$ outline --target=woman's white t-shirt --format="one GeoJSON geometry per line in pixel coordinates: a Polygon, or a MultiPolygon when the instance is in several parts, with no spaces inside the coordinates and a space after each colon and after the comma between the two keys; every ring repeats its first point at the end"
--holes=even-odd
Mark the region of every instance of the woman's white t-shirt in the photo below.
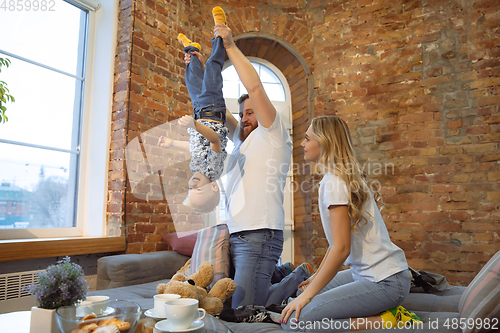
{"type": "MultiPolygon", "coordinates": [[[[355,281],[364,278],[374,282],[378,282],[392,275],[408,268],[404,252],[391,241],[386,227],[380,212],[370,191],[369,196],[363,206],[363,210],[362,214],[366,217],[366,221],[361,221],[353,232],[351,230],[351,252],[344,264],[349,265],[355,281]]],[[[349,201],[349,193],[346,183],[338,176],[332,173],[327,173],[320,182],[319,195],[319,206],[320,214],[325,234],[329,243],[331,249],[333,245],[333,240],[330,219],[330,214],[329,207],[332,205],[348,205],[349,201]]],[[[351,224],[355,221],[351,220],[351,224]]]]}

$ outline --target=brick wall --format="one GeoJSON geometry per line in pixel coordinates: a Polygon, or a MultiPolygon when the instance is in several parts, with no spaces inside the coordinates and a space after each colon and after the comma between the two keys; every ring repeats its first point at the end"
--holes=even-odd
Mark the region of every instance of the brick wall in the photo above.
{"type": "MultiPolygon", "coordinates": [[[[499,133],[500,47],[500,3],[492,1],[331,1],[317,12],[312,28],[315,43],[318,47],[314,53],[315,73],[315,115],[335,111],[347,121],[351,129],[360,161],[381,184],[386,207],[383,212],[393,241],[405,250],[410,265],[415,268],[443,273],[454,283],[467,284],[488,259],[500,249],[498,233],[500,229],[498,209],[499,184],[498,151],[499,133]]],[[[313,204],[313,221],[319,222],[317,208],[313,204]]]]}
{"type": "MultiPolygon", "coordinates": [[[[110,162],[108,203],[108,233],[117,235],[122,234],[127,236],[127,253],[134,253],[166,250],[167,246],[162,241],[162,235],[175,230],[172,217],[172,213],[190,225],[187,229],[199,229],[202,222],[196,219],[192,220],[188,210],[181,204],[182,200],[178,197],[174,198],[175,202],[169,205],[162,194],[171,192],[171,187],[187,187],[187,163],[171,163],[178,158],[178,154],[157,147],[156,143],[160,135],[165,135],[165,129],[159,126],[189,113],[191,109],[189,97],[184,81],[184,63],[182,59],[182,50],[176,40],[178,32],[188,33],[192,38],[201,40],[200,15],[193,11],[189,2],[136,1],[125,0],[120,2],[120,8],[117,57],[115,63],[115,87],[112,122],[111,158],[110,162]],[[132,143],[137,143],[132,150],[126,151],[126,146],[132,143]]],[[[177,231],[185,230],[182,225],[177,225],[177,231]]]]}
{"type": "Polygon", "coordinates": [[[452,283],[467,284],[489,258],[500,249],[498,203],[500,198],[498,161],[500,85],[500,5],[496,1],[382,0],[334,1],[254,1],[124,0],[120,2],[119,39],[115,70],[115,86],[109,180],[108,229],[110,234],[127,234],[129,252],[145,252],[167,249],[161,241],[161,234],[173,231],[172,211],[183,213],[187,222],[192,218],[176,203],[172,205],[150,194],[158,191],[156,175],[144,183],[140,173],[147,174],[138,154],[132,172],[126,172],[125,146],[135,139],[142,143],[143,155],[152,156],[156,164],[168,163],[173,157],[157,150],[151,138],[155,127],[192,111],[185,83],[182,51],[175,37],[181,32],[202,44],[202,51],[207,57],[210,51],[211,8],[218,4],[225,9],[238,44],[245,54],[267,59],[282,70],[292,89],[294,140],[295,181],[303,186],[294,193],[295,225],[295,258],[298,263],[305,260],[318,265],[327,247],[317,208],[317,184],[321,177],[304,164],[300,142],[311,118],[316,115],[336,113],[348,121],[360,161],[373,178],[380,183],[386,205],[383,214],[393,241],[405,250],[411,267],[444,273],[452,283]]]}

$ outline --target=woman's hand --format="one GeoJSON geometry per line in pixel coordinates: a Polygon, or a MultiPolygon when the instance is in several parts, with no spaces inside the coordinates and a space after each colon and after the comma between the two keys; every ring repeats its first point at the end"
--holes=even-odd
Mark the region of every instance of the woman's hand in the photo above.
{"type": "Polygon", "coordinates": [[[302,290],[303,291],[307,288],[310,283],[314,280],[315,275],[312,275],[311,277],[299,284],[298,289],[302,290]]]}
{"type": "Polygon", "coordinates": [[[282,312],[281,315],[280,319],[280,323],[286,324],[290,316],[294,311],[296,312],[295,319],[298,320],[299,318],[300,312],[302,308],[308,304],[311,300],[311,299],[306,297],[301,294],[300,296],[299,296],[285,307],[282,312]]]}
{"type": "Polygon", "coordinates": [[[232,31],[224,24],[216,24],[214,30],[214,37],[221,37],[223,40],[224,45],[225,49],[235,46],[232,36],[232,31]]]}

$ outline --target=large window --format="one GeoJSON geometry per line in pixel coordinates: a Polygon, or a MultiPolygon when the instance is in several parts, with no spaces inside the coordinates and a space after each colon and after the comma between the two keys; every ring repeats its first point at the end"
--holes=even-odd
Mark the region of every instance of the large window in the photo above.
{"type": "Polygon", "coordinates": [[[16,6],[9,6],[8,0],[6,8],[0,8],[0,44],[0,57],[10,59],[11,64],[8,68],[2,67],[0,79],[8,84],[10,92],[16,99],[15,103],[6,104],[8,121],[0,125],[0,201],[8,203],[7,209],[0,210],[0,229],[6,230],[29,229],[35,238],[39,229],[54,230],[46,234],[54,236],[65,235],[82,235],[82,221],[78,219],[83,190],[82,163],[85,158],[82,143],[91,131],[89,125],[85,123],[92,111],[88,104],[90,92],[88,79],[95,41],[89,34],[95,24],[94,9],[98,8],[96,0],[56,0],[44,7],[40,6],[35,9],[33,1],[16,2],[16,6]]]}

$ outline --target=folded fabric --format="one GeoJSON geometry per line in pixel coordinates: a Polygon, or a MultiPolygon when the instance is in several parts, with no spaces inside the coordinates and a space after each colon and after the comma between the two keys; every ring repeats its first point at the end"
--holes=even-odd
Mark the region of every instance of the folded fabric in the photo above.
{"type": "Polygon", "coordinates": [[[446,278],[442,275],[435,273],[424,271],[416,271],[410,267],[409,269],[412,277],[411,284],[410,293],[432,293],[445,290],[452,289],[446,278]]]}

